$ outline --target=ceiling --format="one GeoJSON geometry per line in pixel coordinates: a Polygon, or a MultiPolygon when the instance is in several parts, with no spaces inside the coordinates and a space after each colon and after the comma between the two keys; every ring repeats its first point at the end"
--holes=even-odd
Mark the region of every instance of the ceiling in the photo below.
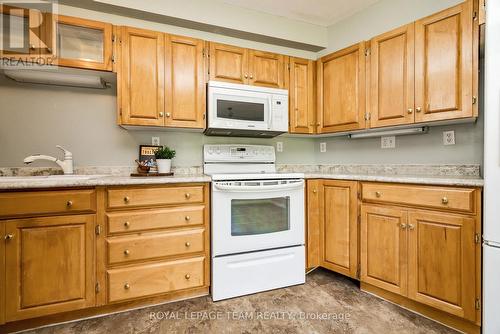
{"type": "Polygon", "coordinates": [[[225,3],[270,14],[285,17],[290,19],[302,21],[321,26],[329,26],[357,12],[366,8],[381,0],[250,0],[217,0],[225,3]]]}

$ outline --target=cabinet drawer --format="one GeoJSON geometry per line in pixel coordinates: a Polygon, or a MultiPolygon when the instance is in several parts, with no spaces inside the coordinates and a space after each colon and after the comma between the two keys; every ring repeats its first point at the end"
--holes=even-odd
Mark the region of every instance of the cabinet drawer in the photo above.
{"type": "Polygon", "coordinates": [[[54,191],[39,191],[27,192],[5,193],[0,193],[0,216],[10,216],[21,215],[28,216],[32,215],[64,213],[65,214],[72,212],[95,212],[96,208],[96,198],[94,190],[68,190],[60,191],[56,190],[54,191]]]}
{"type": "Polygon", "coordinates": [[[107,276],[109,292],[108,298],[110,302],[143,297],[159,294],[190,288],[200,287],[204,285],[204,277],[205,257],[194,258],[148,264],[118,269],[107,270],[107,276]]]}
{"type": "Polygon", "coordinates": [[[171,205],[176,204],[182,204],[199,203],[203,202],[203,186],[185,186],[163,187],[152,187],[130,188],[108,189],[108,208],[119,208],[143,206],[171,205]]]}
{"type": "Polygon", "coordinates": [[[451,188],[411,185],[395,185],[368,183],[362,183],[362,197],[364,201],[377,202],[427,207],[452,210],[466,212],[475,212],[474,200],[475,190],[463,188],[451,188]]]}
{"type": "Polygon", "coordinates": [[[175,255],[179,255],[200,252],[204,251],[204,228],[173,232],[153,233],[141,235],[113,237],[107,239],[108,259],[108,264],[117,264],[131,261],[151,259],[175,255]]]}
{"type": "Polygon", "coordinates": [[[124,212],[107,213],[108,229],[108,233],[134,232],[144,230],[158,229],[162,228],[181,227],[200,225],[204,224],[204,212],[205,206],[188,206],[184,207],[145,210],[124,212]]]}

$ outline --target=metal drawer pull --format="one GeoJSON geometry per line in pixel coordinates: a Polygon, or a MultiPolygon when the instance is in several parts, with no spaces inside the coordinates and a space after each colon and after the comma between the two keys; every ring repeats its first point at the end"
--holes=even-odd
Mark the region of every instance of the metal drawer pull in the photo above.
{"type": "Polygon", "coordinates": [[[126,196],[124,198],[124,202],[127,203],[130,201],[130,197],[126,196]]]}
{"type": "Polygon", "coordinates": [[[407,114],[412,114],[413,113],[413,109],[412,108],[408,108],[407,112],[409,113],[407,114]]]}
{"type": "Polygon", "coordinates": [[[185,245],[186,247],[190,247],[191,246],[190,242],[186,242],[185,245]]]}
{"type": "Polygon", "coordinates": [[[73,201],[69,200],[68,200],[66,204],[67,207],[71,208],[73,205],[73,201]]]}
{"type": "Polygon", "coordinates": [[[130,255],[130,251],[127,249],[124,250],[124,255],[126,255],[126,256],[130,255]]]}
{"type": "Polygon", "coordinates": [[[449,202],[447,197],[443,197],[442,200],[442,204],[448,204],[448,202],[449,202]]]}
{"type": "Polygon", "coordinates": [[[14,238],[14,234],[8,234],[6,235],[5,235],[4,239],[7,241],[12,240],[14,238]]]}
{"type": "Polygon", "coordinates": [[[186,280],[189,280],[191,276],[189,275],[191,274],[186,274],[185,277],[186,280]]]}
{"type": "Polygon", "coordinates": [[[190,193],[186,193],[185,196],[186,199],[190,199],[191,196],[190,193]]]}
{"type": "Polygon", "coordinates": [[[377,198],[380,198],[382,194],[380,193],[382,192],[376,191],[375,194],[377,198]]]}
{"type": "Polygon", "coordinates": [[[124,224],[125,229],[126,228],[129,228],[130,226],[130,222],[128,221],[127,220],[124,224]]]}
{"type": "Polygon", "coordinates": [[[407,224],[401,223],[400,225],[401,229],[406,229],[408,227],[407,224]]]}
{"type": "Polygon", "coordinates": [[[409,224],[408,227],[411,231],[412,230],[414,229],[414,225],[413,224],[409,224]]]}
{"type": "Polygon", "coordinates": [[[124,285],[124,289],[128,290],[129,288],[130,290],[130,284],[129,283],[125,283],[124,285]]]}
{"type": "Polygon", "coordinates": [[[190,219],[190,216],[185,216],[185,220],[188,221],[190,221],[191,217],[190,219]]]}

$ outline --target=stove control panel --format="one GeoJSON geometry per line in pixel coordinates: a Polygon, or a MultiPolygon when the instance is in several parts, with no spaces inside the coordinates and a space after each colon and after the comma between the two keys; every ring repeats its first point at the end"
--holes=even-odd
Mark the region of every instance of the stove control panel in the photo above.
{"type": "Polygon", "coordinates": [[[260,162],[275,163],[275,151],[274,146],[262,145],[204,145],[203,155],[204,159],[204,162],[260,162]]]}

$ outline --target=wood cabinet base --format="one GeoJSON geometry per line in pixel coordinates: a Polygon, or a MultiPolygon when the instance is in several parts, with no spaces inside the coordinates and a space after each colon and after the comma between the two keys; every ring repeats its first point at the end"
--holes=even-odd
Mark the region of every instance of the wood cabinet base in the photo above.
{"type": "Polygon", "coordinates": [[[409,310],[419,314],[450,327],[469,334],[479,334],[481,331],[481,327],[474,323],[433,308],[414,301],[405,297],[385,290],[363,282],[361,282],[360,287],[362,291],[369,293],[409,310]]]}
{"type": "Polygon", "coordinates": [[[8,323],[0,326],[0,333],[8,333],[35,328],[48,325],[53,325],[59,323],[78,320],[82,320],[89,317],[102,316],[117,312],[122,312],[173,302],[209,295],[209,287],[207,286],[168,293],[163,295],[137,300],[121,303],[86,309],[63,313],[42,317],[30,319],[8,323]]]}

